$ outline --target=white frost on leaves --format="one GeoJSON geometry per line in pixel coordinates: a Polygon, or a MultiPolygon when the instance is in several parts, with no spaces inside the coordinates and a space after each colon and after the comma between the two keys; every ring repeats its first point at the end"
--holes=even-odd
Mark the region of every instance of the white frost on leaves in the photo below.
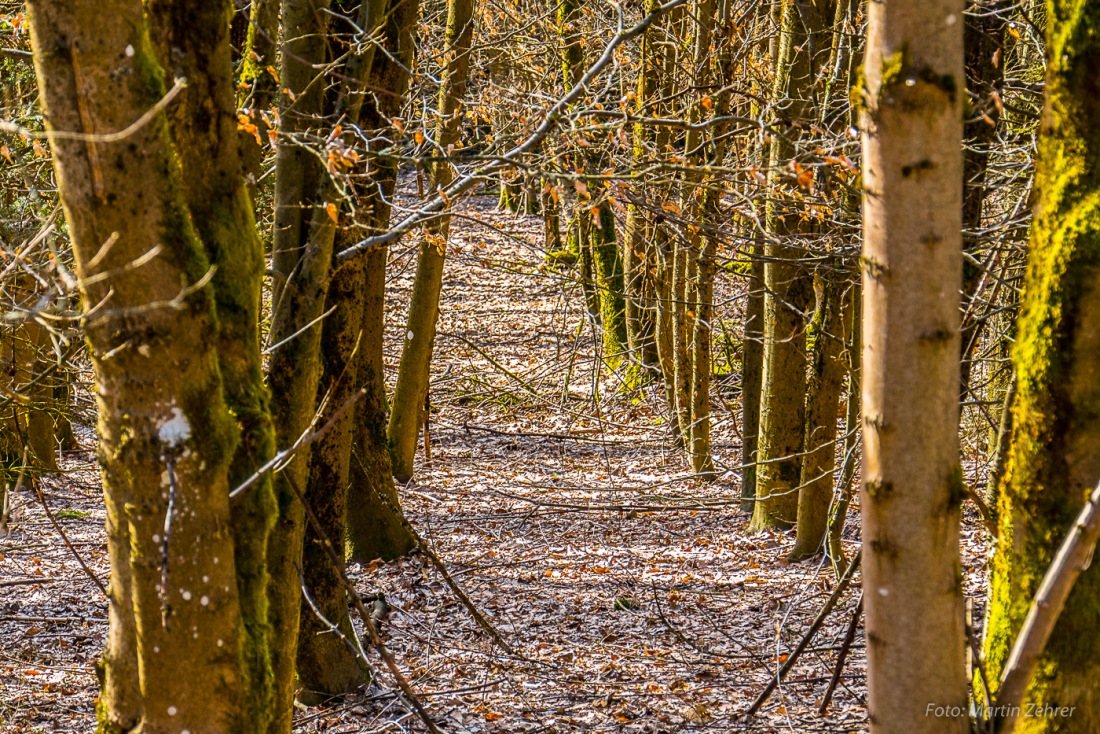
{"type": "Polygon", "coordinates": [[[160,424],[158,431],[158,435],[161,441],[171,447],[176,447],[191,437],[191,428],[189,422],[177,405],[171,408],[172,417],[160,424]]]}

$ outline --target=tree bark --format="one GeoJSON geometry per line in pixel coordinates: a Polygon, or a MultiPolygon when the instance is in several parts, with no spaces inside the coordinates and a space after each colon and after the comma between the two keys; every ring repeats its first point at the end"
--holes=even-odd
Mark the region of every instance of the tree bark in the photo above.
{"type": "Polygon", "coordinates": [[[112,623],[105,679],[119,688],[106,692],[100,710],[100,728],[131,724],[139,704],[132,686],[129,652],[114,645],[133,645],[141,696],[139,729],[144,732],[246,732],[246,678],[230,516],[228,474],[239,431],[224,399],[215,346],[218,336],[208,260],[191,224],[165,115],[159,112],[122,140],[78,137],[67,133],[99,135],[125,130],[165,96],[164,76],[156,62],[139,0],[40,2],[28,3],[37,72],[88,322],[87,335],[96,376],[101,466],[115,530],[108,536],[111,554],[124,572],[112,580],[112,623]],[[127,615],[133,614],[132,638],[127,615]]]}
{"type": "Polygon", "coordinates": [[[858,91],[864,108],[864,226],[863,479],[861,495],[870,724],[872,734],[968,732],[961,574],[958,551],[960,506],[964,493],[958,452],[959,294],[961,283],[962,128],[961,113],[963,72],[961,7],[948,0],[900,0],[886,4],[870,4],[864,87],[858,91]],[[946,715],[929,715],[942,706],[946,715]]]}
{"type": "MultiPolygon", "coordinates": [[[[169,114],[170,127],[182,174],[182,190],[195,228],[215,269],[213,279],[218,329],[217,347],[218,363],[225,388],[225,401],[238,421],[241,437],[228,474],[233,488],[250,478],[274,455],[275,437],[269,409],[269,396],[263,379],[259,328],[264,261],[262,247],[240,162],[229,30],[230,3],[209,3],[199,6],[180,0],[145,0],[146,14],[160,61],[174,76],[188,79],[188,84],[169,114]]],[[[270,476],[264,476],[230,503],[240,605],[246,631],[245,654],[248,665],[250,719],[257,732],[266,732],[272,705],[272,678],[269,648],[267,542],[277,512],[270,476]]]]}
{"type": "MultiPolygon", "coordinates": [[[[1035,186],[1039,199],[1032,227],[1029,260],[1013,358],[1017,374],[1013,416],[1014,427],[1000,497],[1000,536],[993,565],[985,646],[989,679],[998,679],[1044,573],[1100,474],[1100,457],[1094,449],[1100,429],[1095,373],[1100,367],[1100,205],[1100,166],[1100,97],[1096,89],[1096,71],[1100,66],[1100,6],[1077,0],[1058,0],[1048,4],[1046,103],[1040,134],[1035,186]]],[[[1056,625],[1025,698],[1028,702],[1074,707],[1072,717],[1031,717],[1020,722],[1017,732],[1091,732],[1100,728],[1100,705],[1095,694],[1095,680],[1100,671],[1100,575],[1094,562],[1079,578],[1056,625]]]]}
{"type": "MultiPolygon", "coordinates": [[[[393,397],[388,431],[394,476],[401,482],[407,482],[413,475],[415,450],[428,388],[430,365],[439,313],[439,305],[450,219],[448,214],[426,227],[420,246],[417,269],[410,302],[401,361],[393,397]]],[[[451,153],[459,138],[469,70],[470,51],[473,35],[473,0],[449,0],[446,36],[446,60],[437,111],[436,142],[441,150],[451,153]]],[[[446,188],[454,178],[453,165],[448,159],[433,165],[430,188],[432,192],[446,188]]]]}

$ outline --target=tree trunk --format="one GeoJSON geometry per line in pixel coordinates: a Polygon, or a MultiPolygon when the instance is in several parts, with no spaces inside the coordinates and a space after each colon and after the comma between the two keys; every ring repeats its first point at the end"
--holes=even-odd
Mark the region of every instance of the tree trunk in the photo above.
{"type": "Polygon", "coordinates": [[[109,689],[101,699],[100,728],[130,724],[140,705],[140,731],[236,732],[249,730],[246,681],[230,515],[228,475],[239,431],[224,397],[215,346],[218,336],[210,266],[187,209],[165,115],[160,112],[121,141],[64,136],[59,133],[103,134],[124,130],[166,95],[163,75],[155,59],[139,0],[39,2],[28,3],[37,72],[86,314],[86,331],[96,378],[99,413],[100,459],[111,517],[110,552],[121,574],[112,580],[112,628],[104,673],[109,689]],[[133,688],[131,661],[137,662],[140,703],[133,688]],[[133,652],[115,646],[134,644],[133,652]],[[109,307],[97,308],[109,295],[109,307]]]}
{"type": "MultiPolygon", "coordinates": [[[[1097,203],[1100,192],[1100,96],[1096,92],[1096,71],[1100,66],[1100,8],[1094,3],[1059,0],[1049,3],[1046,95],[1035,183],[1038,198],[1014,358],[1017,375],[1013,435],[1000,497],[1000,536],[993,564],[986,643],[987,671],[997,681],[1041,579],[1100,474],[1100,458],[1095,449],[1100,430],[1095,375],[1100,368],[1100,208],[1097,203]]],[[[1037,704],[1073,707],[1071,716],[1031,717],[1019,721],[1017,732],[1092,732],[1100,728],[1100,703],[1096,696],[1096,681],[1100,671],[1100,572],[1094,563],[1077,581],[1058,620],[1026,699],[1037,704]]]]}
{"type": "Polygon", "coordinates": [[[798,499],[796,544],[788,555],[788,561],[800,561],[815,556],[821,550],[828,524],[830,504],[833,496],[837,417],[840,395],[846,370],[842,361],[845,345],[843,333],[845,321],[850,318],[851,296],[840,292],[845,286],[835,274],[826,271],[834,265],[826,263],[817,275],[819,286],[818,303],[811,328],[814,343],[811,356],[806,401],[805,434],[798,499]]]}
{"type": "Polygon", "coordinates": [[[852,495],[851,488],[856,472],[857,450],[860,441],[861,401],[862,294],[859,282],[853,284],[849,296],[851,303],[846,316],[847,321],[845,338],[848,375],[846,390],[844,458],[835,501],[830,513],[828,532],[828,555],[837,579],[841,578],[847,569],[847,561],[843,552],[842,533],[846,522],[852,495]]]}
{"type": "MultiPolygon", "coordinates": [[[[244,483],[274,455],[275,436],[269,410],[269,396],[263,380],[259,327],[264,264],[263,253],[238,152],[238,136],[229,32],[229,3],[194,4],[180,0],[145,0],[146,14],[159,59],[174,76],[187,78],[189,84],[171,108],[169,122],[182,173],[182,189],[194,226],[215,269],[213,283],[218,322],[217,354],[228,406],[236,418],[242,435],[228,473],[231,488],[244,483]]],[[[269,648],[267,541],[277,513],[270,476],[264,476],[231,502],[232,524],[241,612],[246,627],[245,653],[248,670],[250,717],[257,732],[266,732],[272,706],[271,667],[269,648]]]]}
{"type": "MultiPolygon", "coordinates": [[[[652,279],[649,274],[656,267],[648,241],[653,235],[652,217],[648,216],[644,207],[648,202],[648,186],[635,185],[634,200],[628,203],[626,220],[621,246],[624,277],[624,314],[626,322],[626,344],[631,362],[642,367],[653,367],[655,328],[654,309],[648,304],[652,297],[652,279]]],[[[634,113],[639,116],[653,116],[663,72],[661,50],[656,41],[664,26],[662,17],[640,38],[639,69],[634,113]]],[[[632,161],[635,168],[642,167],[646,158],[654,155],[654,137],[645,124],[639,122],[634,124],[632,135],[632,161]]],[[[645,12],[652,12],[661,4],[656,0],[646,0],[645,12]]]]}
{"type": "MultiPolygon", "coordinates": [[[[779,201],[780,192],[791,186],[784,171],[798,157],[798,129],[791,129],[783,136],[775,136],[770,145],[769,189],[773,192],[767,205],[766,224],[770,235],[764,247],[765,270],[763,380],[757,452],[756,503],[749,531],[789,527],[796,522],[804,432],[804,401],[806,382],[805,319],[803,313],[812,299],[812,280],[801,261],[805,250],[801,243],[810,232],[808,224],[799,216],[801,206],[790,197],[779,201]],[[784,200],[793,211],[782,212],[784,200]]],[[[827,32],[834,15],[832,4],[800,0],[783,6],[773,98],[786,102],[786,116],[793,120],[817,119],[817,75],[828,53],[827,32]]]]}
{"type": "Polygon", "coordinates": [[[600,320],[603,340],[603,359],[609,366],[616,367],[623,361],[626,350],[627,334],[625,312],[622,264],[616,238],[615,218],[610,202],[603,201],[593,213],[589,230],[589,246],[593,263],[594,279],[597,284],[600,320]]]}
{"type": "Polygon", "coordinates": [[[380,248],[365,255],[367,275],[362,344],[363,352],[359,367],[359,382],[366,391],[356,410],[352,452],[347,527],[349,558],[365,564],[377,558],[389,560],[405,555],[415,547],[415,540],[403,524],[403,517],[392,473],[386,433],[387,425],[386,396],[383,366],[383,329],[387,248],[380,248]]]}
{"type": "Polygon", "coordinates": [[[963,74],[961,9],[951,0],[899,0],[886,4],[870,3],[865,85],[860,91],[864,111],[864,336],[863,369],[864,460],[861,499],[870,723],[872,734],[968,732],[961,574],[958,552],[960,505],[964,495],[958,450],[959,294],[961,283],[961,208],[962,204],[961,115],[963,74]],[[928,706],[945,707],[946,715],[930,715],[928,706]]]}
{"type": "MultiPolygon", "coordinates": [[[[276,169],[275,223],[273,253],[274,282],[268,379],[279,448],[293,447],[312,428],[320,373],[319,359],[321,328],[316,322],[322,315],[331,274],[335,226],[323,204],[336,200],[334,188],[315,155],[296,140],[306,134],[326,135],[316,129],[324,113],[323,84],[314,83],[318,68],[326,61],[327,0],[282,0],[282,54],[281,83],[288,92],[282,106],[276,169]]],[[[303,556],[304,510],[295,490],[305,491],[309,478],[311,445],[304,445],[273,480],[280,513],[269,543],[269,616],[276,633],[272,646],[275,710],[272,732],[291,731],[295,682],[295,663],[298,653],[301,594],[299,571],[303,556]]]]}
{"type": "MultiPolygon", "coordinates": [[[[389,247],[380,247],[364,255],[364,294],[361,347],[357,365],[359,385],[365,392],[355,409],[352,437],[347,522],[348,557],[364,564],[378,558],[389,560],[403,555],[415,547],[415,541],[405,527],[391,468],[387,428],[388,418],[383,356],[386,273],[389,247]]],[[[392,94],[370,95],[362,113],[361,127],[376,131],[377,150],[387,145],[385,140],[392,132],[391,122],[404,103],[408,81],[405,71],[412,64],[413,44],[397,41],[416,27],[419,3],[403,2],[395,7],[388,17],[386,34],[388,53],[376,55],[372,69],[371,88],[392,89],[392,94]]],[[[392,199],[397,180],[397,163],[391,159],[371,156],[368,176],[369,184],[361,209],[366,213],[369,235],[385,231],[389,225],[392,199]]]]}
{"type": "MultiPolygon", "coordinates": [[[[450,217],[445,215],[426,226],[420,246],[417,269],[410,302],[401,361],[393,397],[388,431],[393,472],[398,481],[405,482],[412,478],[417,440],[429,383],[430,365],[439,313],[439,306],[450,217]]],[[[446,37],[447,56],[438,104],[438,117],[435,135],[437,144],[446,152],[458,142],[463,117],[462,113],[469,73],[470,47],[473,35],[473,0],[449,0],[446,37]]],[[[454,178],[453,165],[448,159],[433,165],[430,188],[432,192],[446,188],[454,178]]]]}
{"type": "Polygon", "coordinates": [[[748,289],[742,350],[742,430],[743,438],[741,456],[741,510],[750,514],[754,512],[756,497],[758,438],[763,369],[764,263],[756,244],[749,255],[750,261],[750,274],[746,284],[748,289]]]}

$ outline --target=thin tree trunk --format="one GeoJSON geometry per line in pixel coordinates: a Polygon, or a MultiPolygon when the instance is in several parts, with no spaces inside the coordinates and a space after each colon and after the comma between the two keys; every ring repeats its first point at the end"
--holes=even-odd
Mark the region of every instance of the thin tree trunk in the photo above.
{"type": "Polygon", "coordinates": [[[750,255],[750,275],[747,282],[748,288],[742,351],[742,430],[743,438],[741,456],[741,510],[750,514],[754,512],[756,496],[758,439],[763,369],[764,262],[759,252],[760,245],[756,244],[750,255]]]}
{"type": "Polygon", "coordinates": [[[824,268],[816,275],[821,288],[812,327],[814,343],[811,357],[806,402],[805,434],[798,502],[796,544],[787,556],[790,562],[800,561],[815,556],[821,549],[827,530],[830,504],[833,496],[837,417],[840,395],[846,370],[842,360],[845,344],[843,336],[844,323],[850,318],[851,299],[840,292],[844,286],[835,273],[824,272],[824,268]]]}
{"type": "Polygon", "coordinates": [[[964,654],[965,641],[959,551],[959,510],[964,494],[958,450],[959,294],[961,283],[962,131],[961,118],[963,71],[962,20],[954,0],[899,0],[886,4],[870,3],[865,84],[859,91],[864,107],[864,222],[863,483],[861,497],[870,722],[872,734],[969,732],[964,654]],[[929,716],[929,704],[947,713],[929,716]]]}
{"type": "MultiPolygon", "coordinates": [[[[331,275],[335,225],[323,204],[337,199],[334,188],[313,152],[296,140],[316,128],[324,113],[323,85],[314,80],[326,58],[327,0],[282,0],[282,86],[290,92],[283,98],[276,167],[275,226],[273,237],[274,284],[270,344],[274,346],[268,362],[268,379],[279,448],[293,447],[312,427],[321,368],[319,359],[321,327],[316,324],[322,313],[331,275]]],[[[276,633],[272,647],[275,707],[272,732],[291,731],[295,682],[295,662],[298,654],[301,593],[299,578],[304,536],[304,510],[293,485],[303,492],[309,479],[311,445],[304,445],[273,480],[280,513],[269,543],[269,616],[276,633]]]]}
{"type": "MultiPolygon", "coordinates": [[[[628,352],[631,363],[643,366],[651,366],[647,359],[654,350],[655,324],[653,308],[649,305],[651,280],[647,272],[656,266],[651,260],[652,251],[646,241],[652,234],[652,223],[644,208],[647,199],[648,187],[643,186],[633,193],[637,200],[629,202],[621,246],[624,277],[624,303],[628,352]]],[[[639,116],[651,115],[654,111],[663,71],[661,52],[657,45],[658,37],[663,29],[663,19],[659,19],[640,40],[639,70],[634,113],[639,116]]],[[[633,125],[632,138],[632,159],[635,169],[643,164],[646,158],[653,156],[653,135],[642,122],[633,125]]],[[[658,0],[646,0],[645,12],[651,12],[660,5],[658,0]]]]}
{"type": "MultiPolygon", "coordinates": [[[[405,482],[412,478],[417,440],[428,388],[430,365],[439,313],[439,306],[450,218],[446,215],[426,227],[420,246],[416,275],[411,297],[400,366],[393,397],[388,431],[393,472],[398,481],[405,482]]],[[[448,151],[458,142],[469,70],[470,51],[473,35],[473,0],[449,0],[446,37],[447,60],[439,97],[435,139],[441,150],[448,151]]],[[[433,192],[447,187],[454,178],[453,165],[448,159],[433,165],[430,188],[433,192]]]]}
{"type": "Polygon", "coordinates": [[[589,229],[588,247],[593,261],[594,280],[597,286],[603,342],[603,357],[605,362],[616,368],[623,360],[626,351],[627,329],[625,313],[622,261],[617,243],[615,218],[610,202],[604,201],[594,210],[589,229]]]}
{"type": "Polygon", "coordinates": [[[847,518],[852,496],[851,490],[856,471],[857,451],[860,439],[861,406],[862,291],[859,282],[853,284],[848,296],[851,300],[846,327],[846,344],[848,371],[846,391],[844,459],[835,500],[830,513],[828,531],[828,555],[838,580],[848,568],[842,543],[842,534],[847,518]]]}

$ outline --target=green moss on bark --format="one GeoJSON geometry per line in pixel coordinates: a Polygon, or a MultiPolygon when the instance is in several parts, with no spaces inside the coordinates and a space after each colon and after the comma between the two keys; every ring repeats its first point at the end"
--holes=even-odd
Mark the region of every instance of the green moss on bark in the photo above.
{"type": "MultiPolygon", "coordinates": [[[[1100,70],[1100,6],[1083,0],[1054,0],[1049,6],[1047,106],[1040,141],[1036,186],[1040,196],[1034,225],[1014,360],[1018,378],[1013,417],[1015,427],[999,501],[1001,532],[992,572],[986,650],[990,679],[998,679],[1042,577],[1100,472],[1095,446],[1100,437],[1100,387],[1094,377],[1100,369],[1100,155],[1100,100],[1094,85],[1100,70]]],[[[1092,732],[1100,728],[1100,703],[1095,694],[1095,682],[1100,673],[1100,570],[1094,566],[1080,575],[1054,631],[1028,694],[1030,702],[1077,707],[1072,718],[1029,717],[1021,721],[1018,732],[1092,732]]]]}

